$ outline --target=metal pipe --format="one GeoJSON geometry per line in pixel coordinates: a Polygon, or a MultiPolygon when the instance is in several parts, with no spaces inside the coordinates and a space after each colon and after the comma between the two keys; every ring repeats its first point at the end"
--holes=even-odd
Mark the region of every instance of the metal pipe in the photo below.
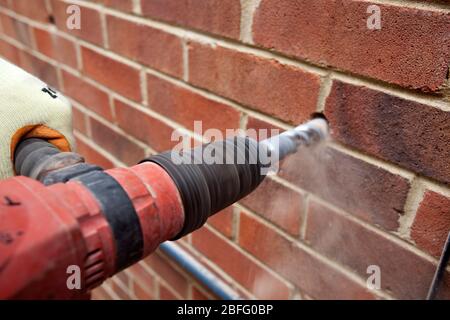
{"type": "Polygon", "coordinates": [[[441,284],[442,280],[443,279],[446,267],[450,259],[450,232],[449,232],[445,243],[442,252],[439,262],[438,266],[434,275],[429,291],[427,295],[427,300],[434,300],[436,297],[441,284]]]}
{"type": "Polygon", "coordinates": [[[178,245],[172,242],[164,242],[159,247],[162,251],[179,264],[184,269],[194,276],[197,280],[207,287],[214,295],[224,300],[237,300],[241,299],[238,294],[229,286],[216,276],[193,257],[178,245]]]}

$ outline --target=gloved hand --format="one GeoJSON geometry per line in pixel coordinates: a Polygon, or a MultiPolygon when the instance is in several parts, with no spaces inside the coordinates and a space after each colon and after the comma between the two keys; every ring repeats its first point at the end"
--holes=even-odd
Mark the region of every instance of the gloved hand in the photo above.
{"type": "Polygon", "coordinates": [[[15,148],[22,139],[32,137],[45,139],[62,151],[71,151],[74,147],[74,140],[72,132],[72,115],[70,103],[64,96],[50,88],[43,82],[19,68],[0,58],[0,179],[4,179],[14,175],[13,165],[15,148]]]}

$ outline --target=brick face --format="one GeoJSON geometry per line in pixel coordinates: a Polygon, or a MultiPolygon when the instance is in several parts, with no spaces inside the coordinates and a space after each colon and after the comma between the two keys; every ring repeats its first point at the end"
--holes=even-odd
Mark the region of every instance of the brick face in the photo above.
{"type": "MultiPolygon", "coordinates": [[[[396,297],[403,299],[425,299],[435,270],[433,265],[413,252],[370,230],[346,218],[319,204],[312,202],[309,208],[306,233],[306,239],[314,249],[348,266],[365,277],[367,273],[367,268],[371,265],[379,266],[381,271],[381,287],[391,293],[396,297]]],[[[450,293],[450,287],[444,287],[441,292],[446,292],[447,297],[450,293]]]]}
{"type": "Polygon", "coordinates": [[[447,79],[448,63],[450,56],[450,39],[447,34],[450,27],[450,13],[422,10],[390,5],[380,5],[382,23],[381,30],[368,30],[367,25],[367,8],[373,2],[354,0],[320,0],[312,2],[303,0],[298,1],[282,0],[262,0],[256,14],[253,26],[254,43],[321,65],[334,67],[354,73],[378,79],[409,88],[434,92],[443,87],[447,79]]]}
{"type": "Polygon", "coordinates": [[[82,47],[81,52],[83,63],[83,73],[87,76],[113,90],[118,92],[126,97],[137,101],[141,101],[140,80],[139,70],[138,70],[133,67],[108,57],[85,47],[82,47]]]}
{"type": "Polygon", "coordinates": [[[169,22],[184,26],[191,27],[209,33],[214,33],[223,36],[233,38],[239,38],[240,30],[241,6],[239,0],[211,0],[207,1],[199,0],[189,0],[185,1],[171,0],[147,0],[142,2],[142,8],[143,14],[152,18],[169,22]]]}
{"type": "MultiPolygon", "coordinates": [[[[73,104],[73,124],[77,150],[88,162],[109,169],[119,164],[134,165],[152,153],[170,150],[181,141],[170,138],[179,128],[195,146],[201,143],[193,131],[195,121],[202,121],[202,130],[249,129],[248,135],[258,140],[265,139],[263,129],[283,131],[310,119],[312,114],[322,110],[329,122],[332,136],[328,143],[316,148],[301,147],[298,153],[284,160],[277,175],[268,177],[255,192],[211,217],[205,227],[175,242],[235,290],[244,299],[424,299],[450,228],[450,126],[449,107],[450,16],[443,0],[397,1],[343,0],[76,0],[0,0],[0,56],[18,65],[66,95],[73,104]],[[378,265],[381,270],[381,290],[372,291],[366,286],[368,265],[378,265]],[[368,6],[374,4],[381,9],[381,30],[367,29],[368,6]],[[81,30],[67,28],[68,8],[72,4],[81,8],[81,30]]],[[[218,298],[191,274],[161,251],[121,272],[92,293],[92,299],[197,299],[201,300],[218,298]]],[[[450,300],[450,276],[446,273],[438,298],[450,300]]]]}
{"type": "Polygon", "coordinates": [[[308,118],[315,110],[319,87],[319,77],[299,69],[281,64],[274,60],[263,59],[255,56],[220,47],[215,48],[197,43],[189,43],[189,81],[195,85],[218,93],[226,97],[244,104],[252,108],[292,123],[298,123],[308,118]]]}
{"type": "Polygon", "coordinates": [[[248,208],[260,214],[270,221],[284,229],[291,234],[295,236],[299,235],[301,223],[301,217],[304,212],[304,195],[296,192],[276,182],[269,178],[266,178],[258,188],[257,190],[239,202],[248,208]]]}
{"type": "Polygon", "coordinates": [[[182,58],[182,48],[181,39],[168,33],[143,25],[132,22],[108,15],[107,20],[110,49],[129,58],[174,76],[181,77],[183,72],[182,67],[183,63],[182,58]]]}
{"type": "Polygon", "coordinates": [[[70,35],[74,36],[91,43],[102,46],[103,44],[103,37],[101,27],[102,24],[99,12],[93,9],[83,6],[78,6],[80,9],[80,29],[69,29],[67,25],[67,19],[73,15],[73,12],[67,13],[68,8],[75,3],[69,1],[67,2],[59,0],[52,0],[51,2],[55,23],[59,30],[63,31],[70,35]]]}
{"type": "Polygon", "coordinates": [[[380,226],[388,230],[395,231],[398,227],[398,219],[402,216],[406,198],[409,188],[409,182],[400,176],[395,175],[375,166],[331,148],[323,148],[311,153],[304,153],[300,152],[284,161],[281,167],[280,175],[300,187],[319,196],[329,202],[369,222],[380,226]]]}
{"type": "Polygon", "coordinates": [[[40,22],[46,23],[49,22],[49,17],[50,13],[45,3],[45,0],[35,0],[31,1],[27,0],[15,0],[11,2],[10,8],[19,14],[40,22]]]}
{"type": "Polygon", "coordinates": [[[202,121],[202,126],[204,130],[210,128],[217,128],[225,132],[226,129],[235,129],[239,127],[240,113],[228,105],[217,102],[207,98],[154,76],[149,75],[147,79],[149,104],[150,108],[170,118],[188,128],[194,130],[194,121],[202,121]],[[216,115],[221,114],[220,119],[216,115]]]}
{"type": "Polygon", "coordinates": [[[111,122],[113,119],[109,98],[106,92],[95,87],[87,82],[72,74],[63,70],[62,75],[64,86],[64,93],[76,100],[80,103],[85,107],[93,111],[111,122]]]}
{"type": "Polygon", "coordinates": [[[44,30],[36,28],[33,28],[34,37],[37,50],[45,55],[58,61],[64,63],[73,68],[77,68],[77,61],[76,50],[75,46],[73,42],[64,38],[53,33],[50,33],[44,30]]]}
{"type": "Polygon", "coordinates": [[[112,154],[120,160],[128,165],[134,165],[144,158],[144,150],[122,135],[113,130],[96,119],[90,118],[90,124],[92,132],[92,139],[104,149],[112,154]]]}
{"type": "Polygon", "coordinates": [[[354,282],[343,274],[318,260],[312,255],[290,241],[279,233],[257,221],[257,220],[246,214],[240,214],[239,244],[248,251],[284,277],[296,284],[308,294],[314,298],[325,299],[369,299],[374,297],[363,287],[354,282]]]}
{"type": "Polygon", "coordinates": [[[450,164],[448,160],[450,156],[450,112],[444,111],[415,102],[391,96],[381,92],[340,82],[335,82],[326,105],[326,114],[330,122],[334,137],[346,144],[407,168],[413,171],[446,183],[450,183],[450,164]]]}
{"type": "Polygon", "coordinates": [[[193,244],[198,250],[206,255],[210,259],[219,263],[226,272],[232,276],[243,285],[250,290],[258,297],[264,299],[287,299],[289,296],[289,288],[281,281],[269,273],[228,243],[204,228],[202,230],[196,231],[193,235],[193,244]],[[226,255],[222,254],[226,251],[226,255]]]}
{"type": "Polygon", "coordinates": [[[418,209],[411,231],[411,237],[419,247],[430,253],[432,255],[438,257],[440,256],[445,242],[450,231],[450,198],[432,191],[427,191],[418,209]]]}

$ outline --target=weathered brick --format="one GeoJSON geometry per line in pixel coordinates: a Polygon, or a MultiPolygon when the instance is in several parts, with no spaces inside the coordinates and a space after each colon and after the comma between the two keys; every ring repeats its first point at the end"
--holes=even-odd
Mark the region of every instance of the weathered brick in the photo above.
{"type": "Polygon", "coordinates": [[[408,169],[446,183],[450,183],[450,125],[450,113],[439,109],[416,102],[392,96],[385,93],[366,88],[340,82],[334,82],[331,92],[326,104],[326,115],[331,124],[333,135],[337,140],[388,161],[396,163],[408,169]]]}
{"type": "Polygon", "coordinates": [[[59,88],[58,82],[58,78],[56,70],[56,67],[41,59],[25,51],[20,51],[20,67],[32,74],[46,83],[50,86],[54,88],[59,88]]]}
{"type": "Polygon", "coordinates": [[[148,87],[148,98],[150,108],[170,118],[188,128],[193,130],[194,126],[194,121],[202,121],[202,129],[216,128],[225,132],[226,129],[234,129],[239,128],[240,113],[230,106],[204,97],[196,93],[149,74],[147,79],[148,87]]]}
{"type": "Polygon", "coordinates": [[[221,47],[214,48],[208,45],[191,42],[189,46],[189,81],[193,84],[207,89],[260,111],[289,122],[297,124],[307,119],[315,110],[320,84],[319,76],[291,66],[283,65],[274,60],[267,59],[221,47]]]}
{"type": "Polygon", "coordinates": [[[232,206],[230,206],[217,213],[213,216],[211,216],[208,220],[208,224],[212,226],[215,229],[220,232],[228,238],[232,239],[233,233],[233,226],[234,214],[233,212],[234,210],[232,206]]]}
{"type": "Polygon", "coordinates": [[[210,300],[210,298],[200,290],[200,289],[195,286],[193,286],[192,291],[192,299],[195,300],[210,300]]]}
{"type": "Polygon", "coordinates": [[[11,62],[12,63],[17,65],[21,62],[20,61],[19,49],[5,41],[1,39],[0,40],[0,55],[11,62]]]}
{"type": "Polygon", "coordinates": [[[26,46],[31,47],[31,39],[30,30],[28,25],[7,15],[0,13],[0,22],[2,27],[2,31],[5,35],[18,41],[26,46]]]}
{"type": "Polygon", "coordinates": [[[76,4],[80,9],[81,16],[80,23],[80,29],[69,29],[67,25],[67,19],[74,13],[67,13],[67,9],[75,3],[69,1],[53,0],[51,1],[55,23],[58,29],[83,40],[102,46],[103,44],[102,24],[99,12],[94,9],[77,4],[76,4]]]}
{"type": "Polygon", "coordinates": [[[50,33],[45,30],[37,28],[32,28],[35,39],[36,49],[40,52],[49,57],[65,64],[74,68],[77,68],[77,58],[75,45],[73,42],[55,34],[56,33],[50,33]]]}
{"type": "Polygon", "coordinates": [[[104,169],[110,169],[116,166],[107,158],[99,152],[96,148],[92,147],[80,139],[76,139],[76,145],[77,147],[76,152],[83,156],[85,158],[86,162],[92,164],[97,165],[104,169]]]}
{"type": "Polygon", "coordinates": [[[77,108],[72,106],[72,107],[73,129],[78,131],[86,135],[87,135],[86,115],[80,110],[77,108]]]}
{"type": "Polygon", "coordinates": [[[133,9],[133,0],[94,0],[95,2],[100,3],[118,10],[122,11],[131,12],[133,9]]]}
{"type": "Polygon", "coordinates": [[[290,292],[289,287],[282,281],[263,268],[257,265],[253,260],[249,258],[228,242],[222,239],[206,228],[202,228],[192,234],[192,243],[197,249],[218,265],[228,274],[238,281],[242,285],[259,298],[266,299],[288,299],[290,292]]]}
{"type": "Polygon", "coordinates": [[[107,20],[109,43],[111,50],[144,64],[161,71],[177,77],[182,77],[183,73],[183,56],[181,39],[176,36],[154,28],[112,16],[107,16],[107,20]]]}
{"type": "Polygon", "coordinates": [[[366,288],[344,274],[341,271],[334,269],[320,260],[314,255],[306,251],[276,231],[271,228],[266,226],[247,214],[241,213],[240,219],[239,238],[239,245],[262,261],[272,269],[293,283],[310,296],[317,299],[373,299],[374,297],[366,288]]]}
{"type": "Polygon", "coordinates": [[[212,33],[227,37],[238,39],[240,34],[241,5],[239,0],[211,0],[207,1],[199,0],[189,0],[185,1],[173,0],[147,0],[142,2],[142,10],[143,14],[149,17],[200,30],[208,33],[212,33]]]}
{"type": "Polygon", "coordinates": [[[417,246],[423,250],[436,257],[440,256],[445,242],[450,231],[450,198],[444,196],[444,195],[431,191],[427,191],[419,207],[411,229],[411,237],[417,246]]]}
{"type": "Polygon", "coordinates": [[[62,76],[64,84],[64,90],[65,94],[76,100],[80,103],[85,107],[93,111],[111,122],[113,119],[108,94],[102,90],[99,89],[80,78],[66,71],[62,71],[62,76]]]}
{"type": "Polygon", "coordinates": [[[143,262],[150,267],[173,289],[183,297],[186,298],[188,291],[188,280],[179,272],[170,265],[165,258],[159,254],[153,254],[147,257],[143,262]]]}
{"type": "Polygon", "coordinates": [[[280,184],[269,178],[266,178],[256,190],[248,196],[240,201],[241,204],[261,215],[273,223],[279,226],[294,236],[299,236],[300,228],[302,221],[301,216],[304,212],[304,195],[296,192],[280,184]]]}
{"type": "Polygon", "coordinates": [[[395,231],[399,227],[398,219],[403,215],[405,202],[410,185],[408,180],[400,176],[391,173],[369,163],[328,147],[321,147],[312,152],[299,152],[286,159],[281,165],[280,176],[304,189],[313,193],[356,216],[369,222],[380,226],[388,230],[395,231]]]}
{"type": "Polygon", "coordinates": [[[134,165],[144,158],[145,154],[144,150],[124,136],[118,133],[102,123],[97,120],[93,118],[89,118],[92,134],[92,139],[104,149],[109,152],[123,162],[128,165],[134,165]]]}
{"type": "Polygon", "coordinates": [[[164,285],[160,283],[159,286],[159,296],[160,300],[179,300],[179,298],[171,291],[165,286],[164,285]]]}
{"type": "Polygon", "coordinates": [[[116,116],[118,124],[121,128],[135,137],[151,146],[154,150],[162,152],[171,149],[177,142],[171,142],[171,136],[174,129],[157,119],[135,108],[134,108],[123,102],[116,100],[114,102],[115,106],[116,116]]]}
{"type": "MultiPolygon", "coordinates": [[[[367,268],[372,265],[379,266],[381,273],[381,287],[398,298],[405,299],[425,299],[436,267],[428,261],[406,248],[379,234],[364,227],[348,218],[336,213],[320,204],[311,201],[308,214],[306,234],[306,240],[314,249],[352,269],[363,277],[368,277],[367,268]]],[[[450,283],[444,283],[441,293],[450,298],[450,283]]]]}
{"type": "Polygon", "coordinates": [[[82,47],[83,73],[89,77],[101,83],[107,87],[126,97],[139,102],[141,100],[140,81],[139,71],[135,68],[108,57],[85,47],[82,47]]]}
{"type": "Polygon", "coordinates": [[[49,22],[49,18],[50,14],[45,3],[45,0],[35,0],[31,1],[27,0],[12,0],[10,9],[19,14],[27,17],[33,20],[45,23],[49,22]]]}
{"type": "Polygon", "coordinates": [[[247,128],[247,134],[254,139],[259,140],[263,140],[268,138],[279,134],[283,132],[284,130],[277,126],[251,116],[248,116],[247,121],[246,130],[247,128]]]}
{"type": "Polygon", "coordinates": [[[256,12],[253,27],[253,36],[256,44],[325,66],[329,66],[385,81],[409,88],[435,92],[442,88],[447,80],[448,64],[450,57],[450,40],[448,36],[450,28],[450,13],[433,11],[376,3],[381,9],[381,30],[370,30],[367,26],[367,20],[371,14],[367,13],[368,6],[374,3],[369,1],[351,0],[318,0],[313,2],[304,0],[295,1],[285,0],[263,0],[256,12]]]}

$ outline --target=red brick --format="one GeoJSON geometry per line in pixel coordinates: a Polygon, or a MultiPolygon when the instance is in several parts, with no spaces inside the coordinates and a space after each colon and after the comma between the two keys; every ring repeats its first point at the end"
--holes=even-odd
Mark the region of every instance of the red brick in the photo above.
{"type": "Polygon", "coordinates": [[[94,300],[111,300],[111,298],[110,296],[103,287],[98,287],[92,291],[91,299],[94,300]]]}
{"type": "Polygon", "coordinates": [[[194,286],[192,289],[192,299],[195,300],[210,300],[210,298],[199,289],[198,288],[194,286]]]}
{"type": "Polygon", "coordinates": [[[255,109],[289,122],[297,124],[307,119],[315,110],[320,84],[320,77],[310,73],[294,67],[280,64],[276,61],[257,57],[253,55],[244,53],[221,47],[214,48],[210,46],[197,43],[189,43],[189,80],[192,84],[202,87],[255,109]]]}
{"type": "Polygon", "coordinates": [[[80,139],[76,139],[76,141],[77,147],[76,152],[82,155],[85,159],[87,163],[94,164],[99,166],[104,169],[110,169],[115,167],[113,163],[107,158],[103,155],[100,152],[84,142],[80,139]]]}
{"type": "Polygon", "coordinates": [[[257,297],[263,299],[288,299],[290,292],[289,287],[282,281],[258,265],[253,260],[249,258],[228,242],[222,239],[206,228],[195,231],[192,235],[192,243],[197,249],[212,261],[218,265],[228,274],[257,297]]]}
{"type": "Polygon", "coordinates": [[[100,3],[118,10],[122,11],[131,12],[133,9],[133,0],[94,0],[95,2],[100,3]]]}
{"type": "Polygon", "coordinates": [[[0,13],[0,22],[2,26],[2,31],[5,35],[18,41],[26,46],[31,47],[31,39],[30,30],[28,25],[9,16],[2,13],[0,13]]]}
{"type": "Polygon", "coordinates": [[[111,287],[115,294],[122,300],[131,300],[130,292],[129,291],[124,289],[116,282],[117,280],[116,278],[116,281],[112,282],[112,283],[111,287]]]}
{"type": "Polygon", "coordinates": [[[151,147],[157,151],[165,151],[171,149],[176,143],[171,141],[171,136],[174,129],[157,119],[135,108],[134,108],[123,102],[115,100],[115,108],[118,125],[124,130],[140,140],[151,146],[151,147]]]}
{"type": "Polygon", "coordinates": [[[192,130],[194,127],[194,121],[202,121],[202,129],[216,128],[225,132],[226,129],[234,129],[239,128],[240,113],[228,105],[220,103],[204,97],[194,92],[171,83],[151,75],[148,75],[148,98],[150,107],[157,112],[171,118],[175,121],[192,130]]]}
{"type": "Polygon", "coordinates": [[[230,206],[217,213],[213,216],[208,219],[208,224],[212,226],[215,229],[220,232],[228,238],[232,239],[233,235],[233,224],[234,214],[233,212],[234,210],[232,206],[230,206]]]}
{"type": "Polygon", "coordinates": [[[9,0],[0,0],[0,6],[2,7],[9,8],[10,6],[9,4],[9,0]]]}
{"type": "Polygon", "coordinates": [[[154,294],[145,289],[141,287],[140,283],[133,281],[133,292],[137,299],[142,300],[154,300],[155,297],[154,294]]]}
{"type": "Polygon", "coordinates": [[[112,59],[88,48],[82,46],[83,71],[86,75],[122,95],[136,101],[140,102],[141,98],[139,70],[135,69],[135,68],[112,59]]]}
{"type": "Polygon", "coordinates": [[[183,73],[183,59],[181,38],[154,28],[112,16],[107,16],[109,43],[111,50],[158,70],[177,77],[182,77],[183,73]]]}
{"type": "Polygon", "coordinates": [[[80,7],[81,17],[81,22],[80,29],[67,29],[67,20],[72,14],[67,14],[67,8],[73,4],[73,2],[64,2],[60,0],[52,0],[52,5],[55,22],[58,29],[63,31],[71,35],[75,36],[92,43],[102,46],[103,44],[103,37],[101,28],[102,24],[99,12],[94,9],[89,8],[76,4],[80,7]]]}
{"type": "Polygon", "coordinates": [[[99,144],[100,146],[123,162],[128,165],[133,165],[137,163],[144,158],[145,154],[144,150],[124,136],[118,133],[102,123],[95,119],[89,117],[91,128],[93,141],[99,144]]]}
{"type": "Polygon", "coordinates": [[[72,106],[73,129],[78,131],[86,135],[87,135],[86,115],[80,110],[72,106]]]}
{"type": "Polygon", "coordinates": [[[296,192],[280,184],[269,178],[266,178],[256,190],[239,202],[253,211],[259,214],[273,223],[279,226],[294,236],[298,236],[302,222],[301,216],[304,212],[304,195],[296,192]]]}
{"type": "Polygon", "coordinates": [[[326,115],[331,124],[333,135],[337,140],[390,162],[392,162],[411,170],[446,183],[450,183],[450,125],[450,113],[416,102],[392,96],[385,93],[366,88],[340,82],[335,82],[326,105],[326,115]]]}
{"type": "Polygon", "coordinates": [[[450,29],[450,13],[422,10],[377,3],[381,10],[382,23],[381,30],[368,30],[367,25],[367,9],[371,2],[356,0],[319,0],[315,1],[263,0],[256,12],[253,27],[254,40],[256,44],[322,65],[329,66],[385,81],[409,88],[435,92],[447,82],[448,63],[450,56],[450,39],[447,34],[450,29]]]}
{"type": "Polygon", "coordinates": [[[49,57],[65,64],[74,68],[77,68],[77,60],[75,44],[73,42],[55,34],[56,33],[50,33],[42,29],[32,28],[35,37],[36,49],[40,52],[49,57]]]}
{"type": "Polygon", "coordinates": [[[144,15],[157,19],[184,26],[232,38],[238,39],[240,34],[241,5],[239,0],[211,0],[207,1],[201,0],[189,0],[185,1],[173,0],[147,0],[142,2],[142,11],[144,15]]]}
{"type": "Polygon", "coordinates": [[[324,147],[312,152],[300,152],[286,159],[281,165],[280,176],[310,192],[362,219],[391,231],[396,231],[399,225],[398,220],[404,213],[404,207],[406,198],[410,185],[408,180],[400,176],[391,173],[371,164],[331,148],[324,147]]]}
{"type": "Polygon", "coordinates": [[[109,121],[113,120],[108,94],[102,90],[99,89],[80,78],[72,74],[62,70],[62,75],[64,83],[65,94],[76,100],[84,106],[89,109],[100,115],[109,121]]]}
{"type": "Polygon", "coordinates": [[[14,46],[0,39],[0,55],[11,62],[12,63],[17,65],[20,63],[19,50],[14,46]]]}
{"type": "MultiPolygon", "coordinates": [[[[320,204],[312,202],[310,206],[306,235],[306,239],[315,250],[339,262],[348,266],[363,277],[368,277],[367,272],[368,266],[373,265],[379,266],[381,271],[381,287],[400,299],[425,299],[436,267],[411,251],[397,244],[383,236],[356,223],[348,218],[336,213],[320,204]]],[[[444,284],[441,292],[450,298],[450,283],[444,284]]]]}
{"type": "Polygon", "coordinates": [[[54,66],[43,60],[29,53],[24,51],[20,51],[20,66],[27,71],[46,83],[50,86],[54,88],[59,88],[58,82],[58,78],[55,66],[54,66]]]}
{"type": "Polygon", "coordinates": [[[11,9],[15,12],[19,14],[40,22],[47,23],[49,22],[49,17],[50,13],[47,9],[45,2],[45,0],[35,0],[31,1],[27,0],[12,0],[11,3],[11,9]]]}
{"type": "Polygon", "coordinates": [[[411,230],[411,236],[418,247],[436,257],[440,256],[445,242],[450,231],[450,198],[432,191],[427,191],[419,207],[413,224],[411,230]]]}
{"type": "Polygon", "coordinates": [[[251,116],[248,116],[247,123],[247,134],[254,139],[263,140],[272,136],[277,135],[283,132],[284,130],[277,126],[251,116]]]}
{"type": "Polygon", "coordinates": [[[136,263],[128,269],[127,270],[131,272],[135,281],[135,283],[139,283],[139,287],[143,290],[153,295],[155,286],[154,279],[153,275],[146,270],[140,263],[136,263]]]}
{"type": "Polygon", "coordinates": [[[183,297],[186,298],[188,290],[188,280],[168,263],[167,260],[158,254],[152,254],[143,261],[154,270],[167,284],[183,297]]]}
{"type": "Polygon", "coordinates": [[[179,300],[179,298],[174,294],[166,287],[162,284],[159,284],[159,290],[160,300],[179,300]]]}
{"type": "Polygon", "coordinates": [[[249,215],[241,213],[240,222],[239,245],[262,261],[272,269],[287,279],[295,284],[303,291],[315,299],[373,299],[374,297],[365,287],[359,284],[338,270],[334,269],[320,260],[314,255],[306,251],[276,231],[265,226],[249,215]]]}

